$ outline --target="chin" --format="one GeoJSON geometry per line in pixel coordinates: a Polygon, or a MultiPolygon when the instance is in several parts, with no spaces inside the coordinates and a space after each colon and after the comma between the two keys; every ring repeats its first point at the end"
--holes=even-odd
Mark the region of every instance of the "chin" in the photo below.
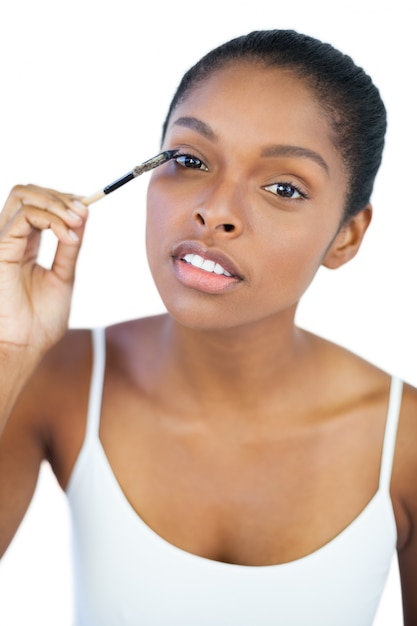
{"type": "Polygon", "coordinates": [[[193,330],[212,332],[232,330],[245,324],[247,321],[242,320],[238,313],[230,310],[225,314],[219,311],[218,307],[208,306],[198,306],[194,305],[193,307],[182,305],[172,306],[172,303],[164,302],[169,316],[176,322],[183,327],[193,330]]]}

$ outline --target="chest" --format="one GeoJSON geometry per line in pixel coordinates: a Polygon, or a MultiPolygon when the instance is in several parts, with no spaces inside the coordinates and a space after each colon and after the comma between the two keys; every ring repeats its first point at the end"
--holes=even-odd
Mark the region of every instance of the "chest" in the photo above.
{"type": "Polygon", "coordinates": [[[212,427],[198,421],[187,422],[159,412],[143,403],[139,416],[136,410],[115,412],[114,400],[111,408],[104,403],[100,435],[101,442],[110,466],[123,493],[135,511],[150,528],[167,541],[186,551],[215,560],[251,565],[262,565],[289,562],[311,553],[330,541],[352,522],[371,500],[378,488],[384,423],[373,410],[341,416],[339,420],[331,420],[291,429],[269,428],[263,433],[212,427]]]}

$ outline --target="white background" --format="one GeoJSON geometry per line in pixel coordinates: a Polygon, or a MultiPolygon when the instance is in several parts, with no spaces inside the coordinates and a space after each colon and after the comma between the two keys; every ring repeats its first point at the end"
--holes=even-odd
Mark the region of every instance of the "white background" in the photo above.
{"type": "MultiPolygon", "coordinates": [[[[372,75],[382,94],[388,109],[390,125],[385,156],[373,198],[376,215],[357,259],[336,272],[322,270],[299,310],[299,324],[340,343],[383,368],[417,386],[417,306],[415,297],[417,248],[416,176],[415,5],[414,0],[376,1],[284,0],[218,0],[186,2],[148,0],[70,0],[3,0],[0,9],[0,197],[5,199],[9,188],[17,182],[30,182],[88,195],[158,152],[161,126],[171,96],[184,71],[205,52],[228,38],[259,28],[293,28],[328,41],[349,54],[372,75]]],[[[146,175],[93,206],[79,266],[71,323],[73,327],[98,325],[163,311],[146,266],[143,240],[146,175]]],[[[5,626],[69,626],[71,622],[71,590],[68,523],[65,499],[45,466],[33,503],[12,545],[0,565],[0,623],[5,626]]],[[[395,567],[376,624],[394,626],[401,623],[398,577],[395,567]]],[[[45,260],[51,244],[45,245],[45,260]]]]}

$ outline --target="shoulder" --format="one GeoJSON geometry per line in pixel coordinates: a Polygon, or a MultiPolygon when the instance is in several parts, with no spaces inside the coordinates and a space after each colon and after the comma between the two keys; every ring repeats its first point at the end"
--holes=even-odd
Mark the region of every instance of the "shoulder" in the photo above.
{"type": "Polygon", "coordinates": [[[72,367],[81,359],[85,358],[88,352],[91,352],[92,337],[92,330],[88,329],[69,329],[62,339],[54,346],[48,352],[41,363],[40,371],[48,371],[52,375],[57,367],[59,372],[72,367]]]}
{"type": "Polygon", "coordinates": [[[127,343],[130,345],[134,340],[144,341],[147,337],[155,335],[157,336],[163,328],[166,322],[169,318],[167,314],[157,315],[125,321],[108,327],[106,330],[106,334],[108,342],[113,345],[127,343]]]}
{"type": "Polygon", "coordinates": [[[81,370],[89,367],[91,359],[91,347],[90,330],[69,330],[59,342],[48,351],[28,381],[17,402],[11,418],[15,419],[19,416],[21,420],[25,419],[34,422],[41,420],[49,412],[48,407],[57,409],[58,398],[68,390],[72,393],[76,392],[80,379],[81,370]]]}
{"type": "Polygon", "coordinates": [[[85,387],[85,378],[89,379],[89,374],[91,367],[91,333],[87,330],[69,330],[61,340],[54,346],[45,355],[27,383],[17,402],[11,417],[11,421],[22,429],[31,430],[40,441],[49,437],[50,424],[59,421],[61,415],[66,415],[68,406],[72,406],[81,395],[85,387]]]}
{"type": "MultiPolygon", "coordinates": [[[[62,406],[62,398],[69,398],[73,395],[78,396],[88,390],[90,382],[93,358],[93,329],[73,329],[68,331],[58,344],[53,347],[44,358],[30,385],[37,388],[40,396],[47,388],[49,400],[48,404],[55,408],[62,406]]],[[[103,328],[107,352],[106,361],[110,361],[110,367],[116,359],[120,368],[124,367],[124,362],[129,360],[130,355],[140,356],[140,353],[145,353],[150,342],[160,335],[159,330],[163,321],[164,316],[156,316],[128,321],[103,328]]]]}
{"type": "Polygon", "coordinates": [[[315,381],[319,388],[326,389],[329,395],[333,394],[335,398],[343,399],[346,405],[360,405],[364,402],[373,402],[384,404],[388,395],[391,381],[391,375],[362,357],[342,346],[319,336],[307,333],[308,340],[312,346],[312,356],[311,361],[314,367],[315,381]]]}
{"type": "Polygon", "coordinates": [[[38,407],[42,407],[42,413],[45,418],[52,411],[56,417],[60,412],[60,408],[64,406],[63,399],[71,395],[77,395],[84,386],[84,379],[89,377],[92,358],[92,349],[91,330],[81,330],[69,330],[59,342],[49,350],[42,360],[38,368],[30,379],[23,395],[23,401],[31,401],[32,414],[38,412],[38,407]]]}

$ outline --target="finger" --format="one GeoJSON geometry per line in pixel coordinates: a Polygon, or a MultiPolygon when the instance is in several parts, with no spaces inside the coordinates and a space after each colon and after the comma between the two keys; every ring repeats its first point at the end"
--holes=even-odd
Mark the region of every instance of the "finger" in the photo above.
{"type": "Polygon", "coordinates": [[[38,257],[39,250],[41,241],[41,231],[34,229],[33,228],[27,240],[27,243],[22,260],[22,264],[35,263],[38,257]]]}
{"type": "Polygon", "coordinates": [[[37,187],[33,185],[17,185],[12,189],[6,202],[0,218],[0,228],[14,215],[19,211],[21,207],[34,207],[48,212],[58,216],[65,222],[74,227],[81,225],[82,220],[87,216],[87,209],[76,196],[72,196],[48,189],[37,187]]]}
{"type": "Polygon", "coordinates": [[[58,215],[48,210],[38,208],[30,206],[24,206],[21,211],[25,218],[33,228],[40,230],[51,229],[59,239],[70,240],[74,239],[74,234],[72,229],[78,228],[83,224],[82,219],[78,216],[73,215],[70,211],[67,211],[62,214],[58,215]]]}
{"type": "Polygon", "coordinates": [[[84,204],[83,200],[83,196],[68,193],[64,193],[54,189],[50,188],[46,188],[40,187],[32,184],[28,184],[27,188],[41,194],[45,192],[52,198],[59,198],[67,207],[75,212],[84,219],[88,216],[88,207],[84,204]]]}
{"type": "Polygon", "coordinates": [[[31,184],[24,186],[35,194],[39,193],[42,196],[45,192],[52,200],[57,198],[70,209],[74,210],[83,217],[86,217],[88,214],[88,208],[83,202],[83,196],[67,193],[61,192],[55,189],[41,187],[31,184]]]}
{"type": "Polygon", "coordinates": [[[71,283],[74,281],[76,264],[81,247],[85,226],[85,224],[74,233],[78,238],[76,241],[75,239],[69,244],[59,240],[51,269],[58,277],[63,282],[71,283]]]}
{"type": "Polygon", "coordinates": [[[0,232],[0,261],[11,263],[20,263],[24,257],[28,238],[33,230],[33,228],[30,223],[26,220],[22,212],[21,212],[16,215],[14,219],[9,221],[5,227],[0,232]]]}
{"type": "MultiPolygon", "coordinates": [[[[27,245],[28,239],[33,229],[41,230],[51,229],[59,240],[70,245],[75,245],[78,241],[78,237],[71,227],[71,224],[65,223],[62,219],[47,211],[33,207],[22,207],[7,224],[0,233],[1,244],[0,249],[0,260],[11,262],[21,262],[24,256],[27,245]]],[[[74,220],[70,216],[67,220],[69,223],[74,220]]],[[[77,220],[76,225],[80,226],[77,220]]]]}

